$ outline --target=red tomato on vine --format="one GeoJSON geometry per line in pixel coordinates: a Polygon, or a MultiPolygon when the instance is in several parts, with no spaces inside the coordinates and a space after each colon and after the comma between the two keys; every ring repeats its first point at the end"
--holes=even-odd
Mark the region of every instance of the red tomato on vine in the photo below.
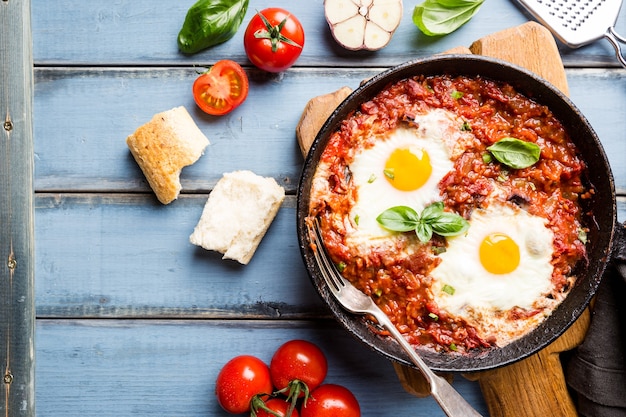
{"type": "Polygon", "coordinates": [[[300,55],[304,46],[305,38],[303,27],[298,19],[282,8],[268,8],[259,12],[252,18],[247,27],[244,36],[244,47],[249,60],[257,67],[269,72],[281,72],[292,66],[300,55]]]}
{"type": "Polygon", "coordinates": [[[307,340],[289,340],[279,347],[275,352],[270,363],[270,373],[273,385],[279,390],[287,389],[297,397],[301,397],[318,387],[324,380],[327,374],[328,367],[326,357],[320,348],[307,340]]]}
{"type": "Polygon", "coordinates": [[[223,409],[228,412],[234,414],[238,414],[246,412],[250,410],[250,403],[253,397],[265,394],[271,394],[273,389],[268,366],[262,361],[254,356],[246,355],[242,355],[233,358],[224,365],[217,377],[215,390],[218,402],[223,409]]]}
{"type": "MultiPolygon", "coordinates": [[[[265,402],[265,408],[258,409],[255,413],[256,417],[287,417],[290,404],[289,402],[282,398],[271,398],[265,402]]],[[[298,409],[293,409],[290,416],[293,417],[299,417],[298,409]]]]}
{"type": "Polygon", "coordinates": [[[341,385],[331,384],[323,384],[313,391],[308,401],[303,404],[300,413],[300,417],[360,417],[360,406],[356,398],[351,391],[341,385]]]}

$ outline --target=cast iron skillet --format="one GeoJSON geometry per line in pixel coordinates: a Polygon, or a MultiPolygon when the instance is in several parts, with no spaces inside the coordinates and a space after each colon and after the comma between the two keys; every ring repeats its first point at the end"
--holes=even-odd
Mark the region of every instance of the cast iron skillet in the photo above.
{"type": "Polygon", "coordinates": [[[319,159],[331,134],[348,114],[370,99],[388,84],[416,75],[478,75],[495,80],[507,82],[531,99],[548,106],[569,132],[588,166],[588,181],[595,189],[595,195],[584,211],[591,214],[584,220],[589,230],[587,244],[588,262],[582,262],[576,266],[575,272],[579,279],[569,295],[557,309],[535,330],[507,346],[479,353],[472,353],[465,355],[438,353],[418,348],[419,353],[434,370],[466,372],[491,369],[509,364],[529,356],[551,343],[567,329],[583,312],[595,292],[608,263],[612,260],[616,246],[624,247],[625,236],[624,229],[618,226],[614,182],[612,174],[606,155],[596,134],[586,119],[570,100],[554,87],[536,75],[524,69],[496,59],[473,55],[445,55],[405,63],[381,73],[364,83],[339,105],[322,127],[312,145],[305,161],[298,189],[297,202],[297,229],[300,247],[306,268],[315,287],[338,321],[350,332],[369,347],[389,358],[405,365],[413,366],[409,359],[397,343],[390,338],[380,336],[371,330],[372,324],[363,316],[354,315],[345,311],[327,290],[313,256],[305,220],[309,211],[309,197],[312,179],[319,159]]]}

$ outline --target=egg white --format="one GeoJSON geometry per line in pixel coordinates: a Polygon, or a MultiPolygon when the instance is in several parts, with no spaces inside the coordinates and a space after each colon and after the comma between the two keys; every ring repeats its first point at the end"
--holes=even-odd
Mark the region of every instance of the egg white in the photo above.
{"type": "Polygon", "coordinates": [[[441,263],[430,273],[434,280],[432,287],[433,295],[439,306],[453,314],[467,318],[474,315],[479,311],[487,316],[492,312],[499,312],[518,307],[530,310],[536,302],[552,288],[551,276],[553,271],[552,260],[554,235],[552,231],[546,227],[546,219],[532,215],[512,204],[494,204],[485,209],[478,209],[473,212],[470,219],[470,228],[465,235],[449,237],[447,250],[440,255],[441,263]],[[483,267],[479,258],[479,247],[485,237],[497,232],[506,234],[516,242],[520,250],[520,265],[512,272],[505,274],[492,274],[483,267]],[[450,294],[444,290],[445,285],[453,289],[454,293],[450,294]]]}
{"type": "Polygon", "coordinates": [[[409,206],[419,212],[430,203],[441,200],[438,184],[446,174],[455,168],[451,159],[451,150],[443,140],[444,131],[452,125],[456,131],[460,131],[460,125],[457,120],[452,120],[443,112],[430,112],[415,118],[416,126],[401,126],[384,137],[379,138],[373,146],[357,153],[350,165],[352,180],[357,190],[357,200],[350,213],[350,218],[354,225],[354,230],[351,239],[362,240],[385,238],[392,234],[378,224],[375,218],[388,208],[401,205],[409,206]],[[402,191],[394,188],[384,176],[385,163],[395,149],[408,149],[416,155],[423,151],[428,152],[432,169],[432,173],[424,185],[413,191],[402,191]]]}

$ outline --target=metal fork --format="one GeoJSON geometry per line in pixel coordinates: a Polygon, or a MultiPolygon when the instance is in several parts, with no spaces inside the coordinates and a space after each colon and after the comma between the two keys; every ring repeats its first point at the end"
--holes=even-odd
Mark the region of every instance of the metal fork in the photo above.
{"type": "Polygon", "coordinates": [[[339,273],[326,252],[323,245],[323,240],[317,219],[315,219],[315,227],[309,226],[310,235],[315,238],[317,247],[314,251],[314,256],[320,268],[323,277],[330,291],[340,304],[348,311],[358,314],[368,314],[374,317],[380,325],[390,333],[406,352],[430,385],[430,393],[448,417],[462,417],[481,416],[446,380],[433,372],[393,324],[387,315],[375,304],[371,298],[356,288],[339,273]]]}

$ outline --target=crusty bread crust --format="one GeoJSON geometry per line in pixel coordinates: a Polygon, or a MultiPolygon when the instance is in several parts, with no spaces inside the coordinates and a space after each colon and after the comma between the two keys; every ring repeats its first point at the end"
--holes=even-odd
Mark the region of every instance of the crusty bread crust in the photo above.
{"type": "Polygon", "coordinates": [[[197,126],[185,108],[181,106],[154,115],[151,120],[137,129],[132,135],[128,136],[126,142],[133,156],[140,167],[152,189],[161,203],[168,204],[177,198],[181,189],[180,174],[183,167],[193,164],[200,158],[209,141],[197,126]]]}
{"type": "Polygon", "coordinates": [[[277,213],[285,196],[285,190],[272,178],[268,178],[257,175],[249,171],[237,171],[224,174],[210,194],[202,213],[201,217],[190,238],[191,243],[209,250],[217,251],[223,254],[223,259],[233,259],[244,265],[248,264],[277,213]]]}

